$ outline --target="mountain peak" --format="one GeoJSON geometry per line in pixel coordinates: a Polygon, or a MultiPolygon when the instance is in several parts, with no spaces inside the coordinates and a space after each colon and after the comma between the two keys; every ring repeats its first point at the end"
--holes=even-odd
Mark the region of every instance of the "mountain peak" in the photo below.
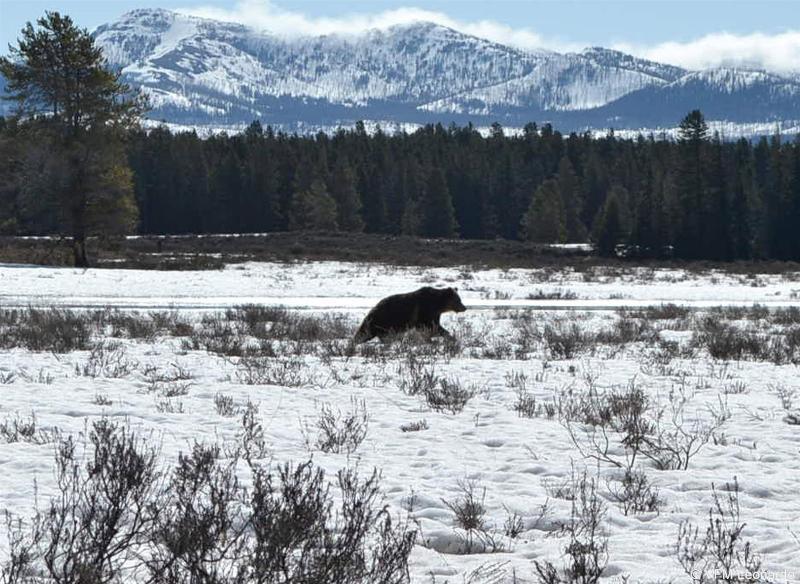
{"type": "Polygon", "coordinates": [[[356,34],[339,33],[322,36],[294,36],[270,33],[243,25],[201,18],[163,9],[148,8],[129,11],[117,21],[97,28],[95,36],[110,63],[120,68],[127,82],[150,95],[154,117],[183,125],[229,127],[249,124],[253,119],[291,129],[348,125],[359,119],[380,123],[409,124],[430,122],[520,125],[530,121],[549,121],[566,129],[615,126],[672,125],[686,112],[675,112],[675,107],[695,109],[698,95],[708,96],[707,119],[715,119],[716,95],[726,95],[725,115],[742,117],[790,115],[800,119],[800,105],[792,83],[764,77],[755,81],[739,73],[695,75],[679,67],[638,58],[620,51],[597,46],[575,53],[523,50],[467,34],[434,22],[421,20],[356,34]],[[766,104],[753,114],[752,87],[765,87],[766,104]],[[737,92],[748,90],[749,102],[739,105],[737,92]]]}

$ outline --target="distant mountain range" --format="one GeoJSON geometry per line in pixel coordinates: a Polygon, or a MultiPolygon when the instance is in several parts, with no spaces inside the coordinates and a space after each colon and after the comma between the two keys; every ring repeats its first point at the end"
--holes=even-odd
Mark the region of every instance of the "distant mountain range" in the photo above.
{"type": "Polygon", "coordinates": [[[112,66],[121,68],[127,81],[148,93],[153,107],[148,117],[183,127],[236,129],[256,119],[288,130],[309,131],[350,125],[361,119],[393,128],[433,122],[519,127],[529,122],[550,122],[559,130],[673,128],[689,110],[698,108],[732,134],[750,134],[782,127],[791,133],[800,126],[800,75],[781,76],[763,71],[728,68],[694,71],[641,59],[617,51],[596,47],[577,53],[562,54],[546,50],[526,51],[481,39],[439,25],[423,22],[353,35],[289,38],[236,24],[192,17],[157,8],[129,11],[117,21],[98,28],[94,33],[112,66]]]}

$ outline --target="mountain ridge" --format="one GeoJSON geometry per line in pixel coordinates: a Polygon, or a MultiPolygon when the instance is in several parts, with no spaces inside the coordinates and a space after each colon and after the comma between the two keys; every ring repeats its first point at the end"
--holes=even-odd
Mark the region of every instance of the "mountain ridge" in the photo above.
{"type": "Polygon", "coordinates": [[[800,120],[800,74],[785,76],[758,70],[726,67],[696,71],[640,58],[613,49],[590,47],[576,53],[520,49],[477,37],[435,23],[415,22],[360,33],[290,37],[233,23],[190,16],[169,10],[148,8],[130,11],[115,21],[98,27],[93,33],[111,65],[120,69],[125,80],[148,95],[152,103],[151,119],[196,128],[237,128],[256,120],[285,129],[347,126],[362,119],[390,125],[440,123],[521,126],[528,122],[549,123],[563,131],[673,127],[689,109],[701,108],[708,119],[743,126],[768,122],[800,120]]]}

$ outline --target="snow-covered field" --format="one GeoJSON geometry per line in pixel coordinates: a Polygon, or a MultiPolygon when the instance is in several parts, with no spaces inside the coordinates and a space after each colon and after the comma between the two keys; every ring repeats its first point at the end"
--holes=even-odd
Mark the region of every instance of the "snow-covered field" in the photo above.
{"type": "MultiPolygon", "coordinates": [[[[151,339],[113,338],[111,328],[96,338],[118,357],[115,373],[103,367],[86,374],[93,357],[87,350],[58,354],[17,348],[0,349],[0,422],[34,416],[40,427],[78,436],[90,421],[103,416],[127,421],[135,431],[159,437],[163,460],[172,461],[195,441],[233,441],[241,431],[241,416],[220,416],[214,396],[230,396],[240,409],[249,401],[257,406],[268,449],[266,458],[276,463],[312,459],[332,476],[343,467],[380,468],[386,501],[398,518],[410,514],[420,533],[411,557],[412,582],[535,582],[534,559],[561,566],[568,537],[558,527],[570,521],[572,477],[588,472],[605,506],[601,533],[608,538],[608,562],[603,581],[691,582],[676,558],[675,548],[680,522],[690,519],[705,534],[714,484],[721,490],[736,477],[744,532],[774,582],[800,582],[800,425],[793,423],[800,401],[797,367],[788,359],[713,359],[704,345],[692,344],[702,328],[710,307],[763,305],[773,311],[800,305],[800,274],[742,276],[718,272],[699,275],[679,270],[474,270],[451,268],[417,268],[322,262],[287,264],[240,264],[219,271],[165,272],[0,266],[0,308],[35,306],[87,308],[117,307],[136,311],[143,318],[155,310],[176,314],[202,329],[203,317],[243,304],[282,305],[306,315],[340,314],[351,331],[378,298],[426,285],[457,287],[469,311],[441,320],[461,342],[455,355],[412,348],[430,372],[475,393],[459,414],[435,410],[420,396],[407,392],[412,358],[386,350],[380,359],[363,349],[350,356],[324,356],[322,347],[291,355],[298,374],[289,385],[247,383],[239,357],[192,348],[184,339],[162,333],[151,339]],[[603,457],[590,444],[598,429],[566,411],[587,396],[630,395],[631,387],[640,389],[652,405],[649,415],[663,436],[697,438],[686,469],[659,470],[653,459],[640,454],[635,465],[659,491],[657,510],[625,514],[617,500],[626,452],[619,429],[605,428],[611,444],[603,457]],[[315,424],[326,405],[345,411],[363,400],[369,419],[366,438],[353,453],[325,453],[313,447],[315,424]],[[655,307],[668,303],[687,307],[674,318],[650,317],[643,332],[608,343],[595,336],[566,358],[546,339],[545,328],[567,332],[574,326],[587,335],[616,330],[621,320],[644,321],[617,309],[655,307]],[[472,540],[494,544],[464,549],[471,535],[458,527],[448,503],[458,500],[468,483],[485,496],[484,531],[472,540]],[[153,371],[187,372],[187,393],[167,398],[154,386],[153,371]],[[507,521],[515,515],[521,519],[520,533],[507,536],[507,521]],[[425,419],[427,429],[402,432],[401,426],[425,419]],[[533,407],[528,418],[517,410],[525,397],[533,407]]],[[[52,445],[0,439],[0,508],[29,517],[37,490],[40,501],[55,493],[52,445]]],[[[772,321],[767,311],[754,316],[741,311],[720,318],[763,341],[786,335],[798,322],[772,321]]],[[[8,550],[4,535],[0,539],[0,562],[8,550]]]]}

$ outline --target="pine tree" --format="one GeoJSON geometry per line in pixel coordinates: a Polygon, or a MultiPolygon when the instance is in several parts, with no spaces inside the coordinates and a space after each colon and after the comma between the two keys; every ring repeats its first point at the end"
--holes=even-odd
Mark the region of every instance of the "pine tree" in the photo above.
{"type": "Polygon", "coordinates": [[[626,198],[623,187],[616,186],[611,189],[593,227],[593,238],[598,255],[606,257],[615,257],[617,252],[617,246],[624,241],[625,233],[621,211],[621,200],[626,198]]]}
{"type": "Polygon", "coordinates": [[[455,217],[455,213],[450,192],[448,188],[444,173],[440,167],[433,167],[429,173],[421,209],[421,230],[419,234],[430,237],[453,237],[457,235],[458,227],[455,217]]]}
{"type": "MultiPolygon", "coordinates": [[[[49,12],[37,21],[38,29],[28,22],[16,46],[11,46],[9,57],[0,57],[0,71],[7,80],[7,92],[18,105],[16,115],[23,123],[22,147],[46,151],[49,160],[41,169],[46,171],[39,179],[47,177],[50,182],[42,188],[40,195],[52,201],[50,208],[58,213],[58,231],[72,237],[75,266],[85,267],[89,265],[85,242],[88,235],[118,234],[133,230],[137,217],[131,173],[123,147],[124,132],[135,126],[142,111],[143,101],[131,95],[129,87],[119,81],[119,75],[108,68],[101,51],[88,31],[76,27],[71,19],[56,12],[49,12]]],[[[38,168],[34,165],[22,170],[31,176],[38,168]]]]}
{"type": "Polygon", "coordinates": [[[559,163],[558,177],[559,191],[564,209],[564,220],[566,236],[566,241],[573,242],[584,242],[588,235],[586,227],[581,220],[581,214],[583,206],[583,195],[580,182],[568,157],[564,155],[559,163]]]}
{"type": "Polygon", "coordinates": [[[564,212],[557,180],[548,178],[535,192],[529,207],[521,222],[523,237],[528,240],[540,243],[559,243],[564,241],[566,234],[564,224],[564,212]]]}
{"type": "Polygon", "coordinates": [[[294,230],[319,230],[334,231],[338,228],[336,220],[337,215],[336,202],[327,191],[325,184],[322,180],[316,179],[304,190],[296,191],[292,198],[289,216],[289,229],[294,230]]]}
{"type": "Polygon", "coordinates": [[[344,231],[357,232],[363,231],[364,223],[360,214],[361,210],[361,200],[356,188],[355,173],[345,160],[338,163],[330,180],[329,189],[331,195],[336,202],[337,212],[337,222],[339,229],[344,231]]]}
{"type": "Polygon", "coordinates": [[[678,184],[681,213],[675,246],[677,255],[682,258],[693,259],[702,256],[703,211],[705,186],[704,175],[704,154],[709,132],[702,113],[698,110],[693,110],[680,122],[678,150],[680,162],[678,170],[678,184]]]}

